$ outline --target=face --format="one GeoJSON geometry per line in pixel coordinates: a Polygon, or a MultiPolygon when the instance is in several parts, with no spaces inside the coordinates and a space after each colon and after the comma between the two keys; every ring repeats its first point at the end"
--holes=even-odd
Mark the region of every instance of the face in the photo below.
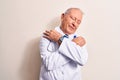
{"type": "Polygon", "coordinates": [[[80,24],[82,19],[82,14],[79,10],[73,9],[74,10],[70,10],[69,13],[63,14],[62,13],[61,20],[61,27],[62,31],[66,34],[72,34],[76,31],[80,24]]]}

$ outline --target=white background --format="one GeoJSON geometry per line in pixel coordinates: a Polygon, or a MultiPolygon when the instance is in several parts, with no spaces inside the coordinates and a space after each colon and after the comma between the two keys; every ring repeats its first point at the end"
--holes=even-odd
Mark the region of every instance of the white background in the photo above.
{"type": "Polygon", "coordinates": [[[47,29],[53,29],[54,27],[59,25],[61,13],[63,13],[67,8],[72,7],[77,7],[81,8],[84,13],[84,17],[82,22],[78,30],[77,29],[78,34],[84,36],[87,42],[87,46],[89,54],[89,58],[87,63],[82,69],[82,74],[83,80],[120,80],[120,26],[120,8],[119,10],[120,5],[120,1],[118,0],[0,0],[0,80],[38,80],[40,67],[40,63],[39,46],[38,48],[39,43],[39,39],[43,31],[47,29]]]}

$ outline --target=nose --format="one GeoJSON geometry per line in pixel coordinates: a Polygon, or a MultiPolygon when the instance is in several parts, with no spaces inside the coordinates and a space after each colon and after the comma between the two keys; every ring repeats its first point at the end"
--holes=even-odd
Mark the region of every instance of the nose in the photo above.
{"type": "Polygon", "coordinates": [[[77,25],[78,25],[76,21],[75,21],[71,24],[75,27],[77,27],[77,25]]]}

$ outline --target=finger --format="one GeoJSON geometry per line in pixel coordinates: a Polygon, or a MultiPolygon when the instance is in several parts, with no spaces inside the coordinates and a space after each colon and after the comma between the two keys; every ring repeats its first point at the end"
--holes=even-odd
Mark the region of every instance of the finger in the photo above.
{"type": "Polygon", "coordinates": [[[50,36],[50,31],[46,30],[43,34],[48,36],[49,34],[50,36]]]}
{"type": "Polygon", "coordinates": [[[45,35],[42,37],[49,39],[49,36],[45,36],[45,35]]]}
{"type": "Polygon", "coordinates": [[[81,45],[81,47],[85,45],[85,42],[82,42],[81,45]]]}
{"type": "Polygon", "coordinates": [[[47,36],[49,36],[49,33],[45,32],[43,34],[47,36]]]}
{"type": "Polygon", "coordinates": [[[44,32],[48,33],[51,32],[47,30],[44,32]]]}

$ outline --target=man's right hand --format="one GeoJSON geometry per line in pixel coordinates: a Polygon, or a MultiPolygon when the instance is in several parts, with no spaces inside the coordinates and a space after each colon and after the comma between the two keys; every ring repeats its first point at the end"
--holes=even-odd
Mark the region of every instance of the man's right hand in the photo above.
{"type": "Polygon", "coordinates": [[[82,47],[82,45],[83,47],[86,43],[85,39],[81,36],[79,36],[71,40],[74,42],[78,45],[82,47]]]}
{"type": "Polygon", "coordinates": [[[58,42],[59,39],[62,35],[58,32],[55,30],[47,30],[42,34],[44,34],[43,38],[44,37],[55,42],[58,42]]]}

